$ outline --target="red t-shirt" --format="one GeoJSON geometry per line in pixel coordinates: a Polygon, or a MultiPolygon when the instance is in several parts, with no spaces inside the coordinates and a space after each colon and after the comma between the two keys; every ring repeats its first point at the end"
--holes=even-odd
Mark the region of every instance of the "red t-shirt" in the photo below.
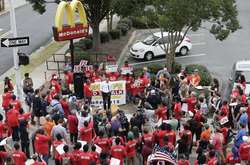
{"type": "Polygon", "coordinates": [[[180,102],[176,102],[174,105],[174,115],[175,119],[180,120],[182,117],[182,113],[181,115],[182,111],[181,108],[181,103],[180,102]]]}
{"type": "Polygon", "coordinates": [[[8,153],[7,152],[1,151],[0,152],[0,165],[5,165],[4,160],[6,157],[7,159],[8,153]]]}
{"type": "Polygon", "coordinates": [[[217,165],[217,161],[218,162],[216,157],[208,159],[207,165],[217,165]]]}
{"type": "Polygon", "coordinates": [[[189,161],[188,160],[184,160],[182,159],[178,161],[177,164],[178,165],[189,165],[189,161]]]}
{"type": "Polygon", "coordinates": [[[54,140],[56,141],[53,142],[53,146],[55,153],[55,159],[57,160],[61,160],[62,157],[61,156],[56,149],[56,147],[63,143],[63,141],[54,140]]]}
{"type": "Polygon", "coordinates": [[[60,93],[61,89],[61,87],[58,82],[57,80],[52,79],[51,82],[51,86],[54,86],[55,87],[55,91],[58,93],[60,93]]]}
{"type": "Polygon", "coordinates": [[[175,144],[176,140],[176,134],[174,130],[170,130],[172,131],[167,131],[165,135],[168,136],[169,140],[169,143],[175,144]]]}
{"type": "Polygon", "coordinates": [[[84,85],[84,89],[83,93],[84,91],[84,96],[88,97],[92,97],[93,95],[93,94],[90,88],[90,85],[89,85],[85,83],[84,85]]]}
{"type": "Polygon", "coordinates": [[[96,152],[90,151],[92,152],[89,152],[93,160],[96,162],[99,160],[99,154],[96,152]]]}
{"type": "Polygon", "coordinates": [[[243,160],[249,161],[250,159],[250,142],[244,142],[244,143],[240,145],[239,151],[240,159],[243,160]]]}
{"type": "Polygon", "coordinates": [[[120,165],[123,165],[123,161],[126,157],[127,153],[126,155],[126,148],[124,146],[120,145],[115,145],[111,147],[111,156],[117,159],[121,160],[120,165]]]}
{"type": "Polygon", "coordinates": [[[102,152],[109,152],[111,144],[110,140],[107,138],[102,138],[98,137],[94,140],[94,144],[95,144],[102,148],[102,152]]]}
{"type": "Polygon", "coordinates": [[[74,115],[69,115],[68,118],[68,128],[70,133],[77,133],[78,131],[78,120],[76,116],[74,115]]]}
{"type": "Polygon", "coordinates": [[[5,109],[7,109],[12,99],[12,93],[10,92],[6,92],[8,93],[3,93],[2,98],[2,107],[5,109]]]}
{"type": "Polygon", "coordinates": [[[19,119],[18,121],[19,112],[17,110],[13,109],[12,109],[8,111],[6,117],[7,115],[7,122],[8,126],[13,127],[19,126],[19,119]]]}
{"type": "Polygon", "coordinates": [[[27,158],[26,157],[25,153],[21,151],[14,151],[12,154],[12,155],[15,165],[25,165],[25,162],[27,158]]]}
{"type": "Polygon", "coordinates": [[[11,103],[12,107],[13,105],[13,109],[16,109],[18,112],[21,108],[21,102],[18,100],[15,100],[11,101],[11,103]]]}
{"type": "Polygon", "coordinates": [[[150,133],[146,133],[148,134],[143,134],[142,139],[142,141],[145,143],[143,144],[149,147],[152,147],[153,143],[153,135],[150,133]]]}
{"type": "Polygon", "coordinates": [[[64,114],[67,119],[69,114],[70,114],[70,110],[68,102],[66,100],[62,99],[63,100],[60,100],[61,105],[64,111],[64,114]]]}
{"type": "Polygon", "coordinates": [[[72,164],[73,165],[82,165],[81,162],[81,157],[82,151],[78,150],[74,150],[71,155],[70,160],[70,161],[72,164]]]}
{"type": "Polygon", "coordinates": [[[155,112],[156,116],[157,114],[158,119],[162,118],[162,120],[167,120],[167,107],[162,107],[158,108],[155,112]]]}
{"type": "Polygon", "coordinates": [[[46,163],[44,162],[37,162],[37,161],[31,164],[32,165],[46,165],[46,163]]]}
{"type": "Polygon", "coordinates": [[[6,123],[0,122],[0,138],[3,139],[1,138],[6,138],[8,135],[8,125],[6,123]]]}
{"type": "Polygon", "coordinates": [[[49,154],[49,144],[50,138],[48,136],[40,134],[37,134],[35,137],[34,146],[35,144],[35,149],[38,154],[46,155],[49,154]]]}
{"type": "Polygon", "coordinates": [[[136,154],[136,142],[137,144],[136,140],[129,140],[126,145],[127,158],[128,156],[129,158],[135,156],[136,154]]]}
{"type": "Polygon", "coordinates": [[[241,161],[239,158],[235,159],[234,158],[233,153],[231,152],[227,155],[226,159],[226,163],[229,164],[234,164],[242,162],[241,161]]]}
{"type": "Polygon", "coordinates": [[[186,98],[185,101],[187,102],[188,106],[188,110],[195,114],[195,112],[194,108],[195,110],[196,100],[197,102],[196,97],[189,97],[191,98],[186,98]]]}
{"type": "Polygon", "coordinates": [[[84,127],[80,128],[80,136],[82,141],[84,141],[91,142],[91,141],[93,137],[93,127],[92,127],[89,125],[88,127],[84,127]]]}
{"type": "Polygon", "coordinates": [[[82,152],[80,155],[81,161],[81,165],[89,165],[91,160],[94,160],[91,154],[92,153],[86,152],[82,152]]]}
{"type": "Polygon", "coordinates": [[[73,76],[72,72],[66,72],[68,73],[64,74],[66,84],[68,85],[73,84],[73,76]]]}
{"type": "Polygon", "coordinates": [[[187,134],[189,138],[189,142],[192,142],[192,132],[189,130],[183,130],[183,131],[179,133],[181,139],[183,135],[186,134],[187,134]]]}
{"type": "Polygon", "coordinates": [[[126,81],[126,91],[131,92],[131,90],[132,78],[130,75],[129,77],[125,77],[122,79],[126,81]]]}
{"type": "Polygon", "coordinates": [[[108,77],[110,81],[117,81],[118,77],[119,79],[119,75],[116,71],[115,73],[108,73],[107,76],[108,77]]]}

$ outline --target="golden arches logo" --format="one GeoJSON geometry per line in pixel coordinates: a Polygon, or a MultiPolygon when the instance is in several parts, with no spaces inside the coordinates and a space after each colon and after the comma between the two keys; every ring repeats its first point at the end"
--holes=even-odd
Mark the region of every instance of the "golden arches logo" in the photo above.
{"type": "Polygon", "coordinates": [[[84,37],[88,35],[89,28],[88,24],[85,10],[82,4],[79,0],[74,0],[70,3],[68,3],[64,1],[60,2],[57,9],[55,19],[55,25],[53,28],[54,37],[56,41],[62,41],[67,40],[84,37]],[[77,23],[74,22],[76,10],[78,12],[79,20],[81,20],[77,23]],[[63,16],[65,12],[66,14],[67,22],[68,24],[67,25],[63,25],[63,16]]]}

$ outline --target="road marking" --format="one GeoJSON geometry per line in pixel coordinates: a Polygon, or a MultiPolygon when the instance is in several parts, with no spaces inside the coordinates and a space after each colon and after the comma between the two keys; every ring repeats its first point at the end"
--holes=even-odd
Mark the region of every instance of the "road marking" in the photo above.
{"type": "Polygon", "coordinates": [[[187,36],[194,37],[204,36],[204,33],[190,33],[192,34],[187,34],[187,36]]]}
{"type": "Polygon", "coordinates": [[[0,36],[0,38],[3,38],[11,34],[11,31],[9,31],[5,33],[0,36]]]}
{"type": "Polygon", "coordinates": [[[195,46],[206,45],[206,42],[200,42],[196,43],[192,43],[192,46],[195,46]]]}
{"type": "MultiPolygon", "coordinates": [[[[152,63],[159,62],[161,62],[165,60],[165,58],[157,60],[143,62],[133,63],[130,64],[134,66],[135,65],[140,65],[152,63]]],[[[197,57],[206,56],[206,54],[205,53],[202,53],[198,54],[190,55],[177,57],[174,59],[181,59],[186,58],[197,57]]]]}

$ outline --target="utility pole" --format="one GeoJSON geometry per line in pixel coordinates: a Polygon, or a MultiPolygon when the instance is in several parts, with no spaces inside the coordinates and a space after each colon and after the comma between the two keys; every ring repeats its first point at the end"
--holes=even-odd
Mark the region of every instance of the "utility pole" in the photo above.
{"type": "MultiPolygon", "coordinates": [[[[14,65],[16,81],[17,95],[18,98],[21,99],[22,99],[21,81],[21,75],[19,66],[18,49],[17,47],[13,47],[13,55],[14,65]]],[[[10,16],[11,30],[14,38],[18,37],[17,36],[17,29],[16,25],[15,10],[13,0],[10,0],[10,16]]]]}

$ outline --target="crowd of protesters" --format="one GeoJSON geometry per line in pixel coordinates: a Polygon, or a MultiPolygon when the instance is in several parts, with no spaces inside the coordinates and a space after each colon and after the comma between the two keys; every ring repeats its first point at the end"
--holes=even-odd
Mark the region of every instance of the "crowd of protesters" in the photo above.
{"type": "Polygon", "coordinates": [[[63,79],[59,79],[56,74],[52,75],[48,89],[33,89],[33,81],[26,72],[23,84],[23,91],[26,97],[24,105],[14,94],[14,86],[8,76],[4,81],[4,89],[2,105],[3,112],[0,116],[0,139],[2,140],[10,136],[14,142],[14,150],[6,144],[0,145],[0,165],[5,164],[24,165],[27,159],[33,159],[33,165],[45,165],[52,161],[57,165],[92,165],[96,164],[109,165],[113,158],[120,160],[120,165],[157,164],[157,160],[147,161],[149,156],[158,149],[174,157],[177,165],[187,165],[191,164],[204,165],[217,165],[243,163],[250,164],[250,140],[248,134],[250,127],[250,106],[247,102],[246,85],[244,75],[239,76],[238,84],[234,89],[228,101],[221,100],[219,81],[214,79],[209,89],[205,93],[200,85],[201,78],[197,69],[190,76],[183,70],[177,75],[171,75],[165,67],[154,75],[145,67],[138,77],[134,76],[132,67],[126,61],[121,70],[129,70],[129,72],[116,72],[106,73],[104,69],[96,66],[91,70],[85,70],[86,81],[83,87],[84,99],[77,99],[71,89],[73,82],[73,72],[65,71],[63,79]],[[126,80],[126,101],[135,107],[131,119],[122,110],[112,111],[110,104],[110,90],[108,82],[118,80],[126,80]],[[93,93],[90,85],[94,82],[100,82],[104,83],[101,89],[104,104],[102,108],[93,106],[91,100],[93,93]],[[33,132],[29,130],[31,124],[37,129],[33,132]],[[62,153],[56,148],[63,143],[62,153]],[[33,153],[31,157],[30,146],[32,146],[33,153]],[[189,158],[193,155],[194,162],[189,158]]]}

